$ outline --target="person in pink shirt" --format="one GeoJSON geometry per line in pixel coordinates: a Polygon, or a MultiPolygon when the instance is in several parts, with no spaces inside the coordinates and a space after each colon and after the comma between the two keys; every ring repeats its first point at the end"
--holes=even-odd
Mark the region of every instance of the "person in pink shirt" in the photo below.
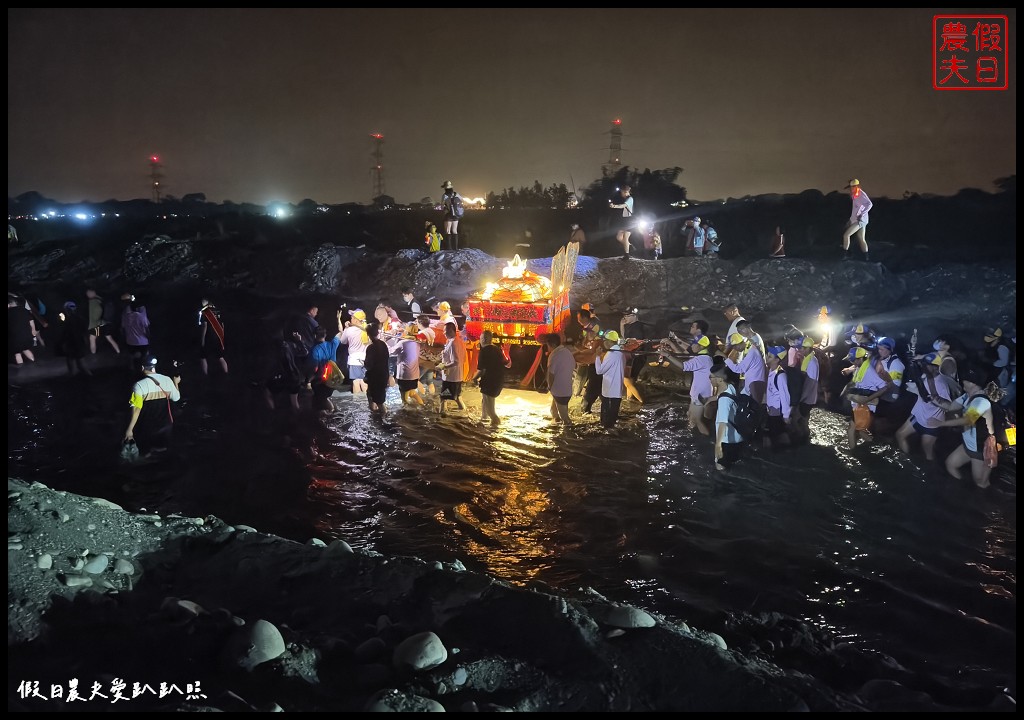
{"type": "Polygon", "coordinates": [[[868,246],[866,242],[866,230],[869,220],[869,212],[873,205],[871,200],[863,190],[858,179],[851,179],[846,187],[849,189],[852,202],[851,216],[843,233],[842,247],[844,252],[843,261],[848,260],[851,237],[856,236],[859,247],[863,254],[863,258],[865,262],[869,261],[868,246]]]}

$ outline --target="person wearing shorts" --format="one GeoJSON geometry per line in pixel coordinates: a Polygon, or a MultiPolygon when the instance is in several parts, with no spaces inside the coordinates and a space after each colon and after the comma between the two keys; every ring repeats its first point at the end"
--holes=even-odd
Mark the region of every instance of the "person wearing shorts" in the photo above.
{"type": "Polygon", "coordinates": [[[442,352],[441,370],[442,376],[442,389],[439,399],[438,413],[445,415],[447,400],[455,400],[460,410],[465,410],[465,405],[461,399],[461,393],[466,356],[465,344],[458,335],[457,325],[453,322],[448,322],[444,328],[447,341],[442,352]]]}

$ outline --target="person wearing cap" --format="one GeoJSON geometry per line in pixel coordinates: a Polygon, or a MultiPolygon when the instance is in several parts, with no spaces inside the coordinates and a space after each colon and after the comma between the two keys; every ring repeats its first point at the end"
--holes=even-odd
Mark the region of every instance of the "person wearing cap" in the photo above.
{"type": "Polygon", "coordinates": [[[616,238],[623,249],[623,259],[628,260],[630,256],[630,241],[634,203],[630,185],[624,185],[619,191],[616,197],[609,201],[609,208],[616,210],[621,210],[621,214],[617,216],[616,226],[618,227],[616,238]]]}
{"type": "Polygon", "coordinates": [[[794,423],[792,408],[793,404],[789,389],[789,383],[784,365],[789,350],[786,346],[778,345],[767,348],[766,353],[768,368],[765,403],[767,411],[765,446],[777,449],[791,444],[790,431],[794,423]]]}
{"type": "MultiPolygon", "coordinates": [[[[687,413],[689,428],[705,436],[711,436],[711,429],[704,416],[706,408],[714,401],[714,393],[711,382],[710,374],[713,363],[711,352],[711,341],[709,336],[701,334],[690,339],[689,353],[693,356],[677,366],[681,371],[693,373],[690,388],[690,402],[687,413]]],[[[675,364],[679,359],[670,357],[669,362],[675,364]]]]}
{"type": "Polygon", "coordinates": [[[624,355],[618,343],[620,339],[617,331],[611,330],[604,333],[603,340],[596,348],[595,370],[601,378],[601,402],[600,419],[602,426],[608,429],[614,427],[618,417],[624,390],[625,362],[624,355]]]}
{"type": "Polygon", "coordinates": [[[443,334],[444,327],[449,323],[456,323],[455,317],[452,312],[450,303],[447,301],[441,301],[437,303],[435,310],[438,316],[437,325],[443,334]]]}
{"type": "MultiPolygon", "coordinates": [[[[958,366],[956,358],[951,353],[952,337],[948,335],[938,335],[932,345],[933,353],[939,357],[939,374],[936,380],[948,384],[950,397],[957,397],[963,394],[963,390],[958,379],[958,366]]],[[[921,355],[914,359],[921,359],[921,355]]]]}
{"type": "Polygon", "coordinates": [[[710,375],[714,395],[717,399],[717,406],[715,422],[715,446],[714,455],[716,470],[723,471],[741,459],[746,442],[736,429],[735,424],[737,405],[735,398],[739,393],[740,377],[723,363],[713,367],[710,375]]]}
{"type": "Polygon", "coordinates": [[[444,232],[448,239],[449,249],[454,251],[459,249],[458,230],[461,209],[463,205],[463,197],[454,189],[453,184],[449,179],[442,184],[443,193],[442,204],[445,212],[444,223],[444,232]]]}
{"type": "Polygon", "coordinates": [[[366,352],[370,339],[366,331],[367,320],[365,311],[361,309],[355,309],[351,315],[351,320],[347,322],[340,339],[340,345],[346,346],[348,351],[347,375],[352,381],[352,393],[366,392],[367,386],[365,379],[365,364],[366,352]]]}
{"type": "Polygon", "coordinates": [[[842,245],[844,261],[849,260],[849,250],[851,237],[856,236],[861,251],[865,262],[869,261],[869,254],[866,239],[866,228],[869,222],[869,212],[873,205],[870,199],[863,190],[858,179],[851,179],[846,187],[850,192],[852,203],[851,215],[843,234],[842,245]]]}
{"type": "Polygon", "coordinates": [[[881,396],[875,414],[876,419],[881,418],[889,419],[898,418],[898,422],[902,425],[903,417],[899,417],[900,413],[899,401],[902,394],[905,365],[896,353],[896,341],[892,338],[883,336],[876,340],[877,359],[875,363],[875,368],[880,377],[889,384],[887,391],[881,396]]]}
{"type": "Polygon", "coordinates": [[[169,449],[173,427],[173,414],[170,403],[179,401],[181,397],[179,387],[181,376],[170,377],[156,372],[158,361],[154,356],[148,356],[140,361],[139,368],[144,376],[133,385],[129,401],[131,416],[123,438],[124,442],[135,441],[142,456],[156,451],[169,449]]]}
{"type": "Polygon", "coordinates": [[[867,324],[859,323],[850,328],[846,335],[845,341],[847,345],[857,347],[863,347],[870,350],[874,348],[876,340],[874,332],[867,324]]]}
{"type": "Polygon", "coordinates": [[[986,383],[985,373],[978,367],[967,367],[961,377],[967,397],[962,416],[940,421],[940,427],[953,427],[961,429],[961,444],[946,458],[945,467],[950,475],[957,479],[963,479],[959,469],[970,463],[972,479],[978,488],[989,488],[991,471],[997,464],[999,447],[996,441],[997,430],[994,406],[1000,403],[1005,394],[995,381],[986,383]]]}
{"type": "Polygon", "coordinates": [[[82,374],[88,376],[93,374],[84,366],[83,361],[88,352],[87,334],[88,334],[87,320],[79,311],[76,303],[72,301],[66,301],[59,316],[62,322],[58,340],[58,347],[65,357],[69,376],[73,376],[75,367],[82,374]]]}
{"type": "Polygon", "coordinates": [[[767,369],[763,354],[758,345],[748,341],[747,337],[737,331],[731,335],[728,340],[729,344],[725,361],[727,366],[734,372],[740,374],[743,379],[743,394],[749,395],[762,405],[765,400],[767,369]]]}
{"type": "Polygon", "coordinates": [[[848,447],[851,452],[855,450],[859,439],[870,440],[872,422],[878,399],[889,389],[889,383],[877,374],[871,352],[862,347],[855,347],[849,351],[848,356],[851,366],[842,372],[852,375],[846,393],[852,412],[852,417],[848,427],[848,447]]]}
{"type": "Polygon", "coordinates": [[[798,413],[795,436],[796,440],[805,441],[810,438],[809,421],[811,410],[817,406],[820,386],[821,368],[813,338],[805,336],[799,339],[799,367],[803,377],[800,396],[797,403],[798,413]]]}
{"type": "Polygon", "coordinates": [[[911,411],[911,415],[896,432],[897,444],[904,453],[910,454],[910,438],[920,434],[922,451],[929,462],[935,460],[935,445],[940,435],[941,425],[946,413],[956,411],[960,407],[953,399],[948,385],[938,379],[942,359],[935,353],[929,353],[917,361],[921,374],[908,384],[908,389],[916,395],[915,403],[911,411]]]}
{"type": "Polygon", "coordinates": [[[763,357],[767,357],[766,352],[766,346],[762,337],[753,328],[749,321],[743,319],[736,322],[736,332],[743,336],[749,345],[756,346],[761,353],[763,357]]]}

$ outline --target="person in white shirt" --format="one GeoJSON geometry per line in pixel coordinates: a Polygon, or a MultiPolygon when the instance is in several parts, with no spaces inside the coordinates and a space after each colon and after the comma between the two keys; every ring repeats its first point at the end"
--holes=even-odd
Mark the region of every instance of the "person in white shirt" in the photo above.
{"type": "Polygon", "coordinates": [[[716,419],[715,446],[714,456],[716,470],[723,471],[742,458],[745,442],[734,426],[737,407],[735,397],[739,395],[739,376],[725,365],[719,365],[711,372],[711,380],[715,395],[718,399],[716,419]]]}
{"type": "Polygon", "coordinates": [[[621,210],[621,216],[616,224],[618,228],[616,239],[623,248],[623,259],[629,260],[630,256],[630,241],[634,203],[629,185],[625,185],[620,190],[617,198],[609,202],[610,208],[621,210]]]}
{"type": "Polygon", "coordinates": [[[766,384],[766,403],[767,414],[765,446],[776,448],[791,445],[790,432],[793,426],[792,405],[787,376],[783,364],[788,354],[788,348],[782,345],[769,347],[767,351],[768,369],[766,384]]]}
{"type": "Polygon", "coordinates": [[[366,392],[367,386],[365,380],[365,362],[366,350],[369,345],[369,337],[365,331],[366,323],[366,314],[362,309],[357,309],[352,312],[351,320],[341,334],[340,344],[348,346],[348,375],[353,384],[353,393],[366,392]]]}
{"type": "Polygon", "coordinates": [[[962,479],[960,468],[970,463],[972,480],[980,488],[989,488],[991,471],[998,463],[998,445],[994,438],[997,430],[993,410],[993,403],[999,403],[1005,395],[996,381],[985,384],[985,374],[979,369],[969,365],[961,375],[967,399],[963,417],[940,421],[940,426],[962,428],[961,443],[947,458],[945,464],[947,472],[955,478],[962,479]]]}
{"type": "Polygon", "coordinates": [[[612,330],[605,333],[603,342],[598,346],[595,366],[596,372],[602,377],[601,396],[601,424],[607,429],[614,427],[618,416],[623,394],[624,386],[623,379],[625,371],[625,361],[624,354],[618,344],[619,336],[617,331],[612,330]]]}
{"type": "Polygon", "coordinates": [[[403,300],[406,304],[408,311],[412,314],[413,320],[421,314],[421,306],[415,299],[414,294],[411,288],[407,288],[402,291],[403,300]]]}
{"type": "Polygon", "coordinates": [[[564,432],[570,430],[572,426],[568,405],[572,396],[574,377],[576,369],[576,360],[570,348],[562,344],[561,337],[556,333],[550,333],[545,336],[545,342],[549,350],[547,365],[547,382],[552,398],[550,411],[552,419],[562,424],[564,432]]]}
{"type": "Polygon", "coordinates": [[[743,393],[749,395],[763,405],[765,397],[767,369],[764,358],[757,346],[752,344],[744,350],[748,340],[739,333],[735,333],[728,338],[729,345],[725,362],[729,369],[743,377],[743,393]],[[743,357],[736,361],[741,352],[743,357]]]}
{"type": "Polygon", "coordinates": [[[732,337],[732,335],[738,332],[737,328],[737,324],[744,319],[739,310],[737,304],[730,304],[725,307],[723,311],[724,316],[731,323],[725,335],[726,340],[732,337]]]}

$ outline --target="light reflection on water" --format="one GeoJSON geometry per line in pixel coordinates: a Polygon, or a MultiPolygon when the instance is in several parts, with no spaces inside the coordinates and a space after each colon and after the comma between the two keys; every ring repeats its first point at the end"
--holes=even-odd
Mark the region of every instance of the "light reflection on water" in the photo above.
{"type": "MultiPolygon", "coordinates": [[[[309,514],[308,524],[324,539],[342,538],[354,547],[433,560],[455,560],[519,586],[539,582],[571,594],[589,586],[611,599],[633,603],[723,634],[732,646],[754,641],[752,630],[726,632],[723,616],[758,624],[762,613],[775,613],[810,625],[815,639],[852,643],[866,652],[891,656],[904,665],[953,679],[965,664],[1015,678],[1015,468],[1002,468],[1002,489],[982,493],[882,444],[847,453],[845,417],[815,410],[810,445],[776,453],[759,452],[723,475],[713,471],[711,442],[688,431],[685,403],[666,403],[652,391],[645,406],[624,402],[619,424],[611,433],[600,428],[597,414],[583,417],[572,403],[578,429],[568,438],[548,419],[549,395],[508,388],[497,400],[500,428],[481,426],[479,392],[466,388],[467,411],[440,417],[428,408],[403,408],[394,389],[387,420],[371,420],[363,397],[337,397],[337,410],[318,423],[301,463],[311,477],[301,513],[289,502],[255,504],[236,520],[270,531],[288,532],[287,516],[309,514]]],[[[79,426],[81,447],[66,438],[70,413],[60,406],[62,396],[38,391],[31,413],[9,397],[9,473],[50,478],[75,465],[75,458],[101,443],[79,426]]],[[[215,427],[231,470],[256,474],[246,463],[262,464],[277,436],[215,427]]],[[[86,489],[90,470],[80,464],[70,489],[86,489]]],[[[161,501],[185,503],[186,489],[161,501]]],[[[220,512],[204,494],[202,512],[220,512]]]]}
{"type": "Polygon", "coordinates": [[[900,658],[932,663],[993,663],[993,646],[1011,666],[1015,633],[1015,514],[970,489],[919,466],[882,442],[850,454],[846,449],[846,418],[818,410],[812,419],[813,443],[781,453],[757,453],[723,476],[712,469],[710,441],[690,434],[683,405],[625,403],[618,428],[603,432],[594,416],[574,416],[580,425],[575,437],[564,437],[548,419],[549,396],[508,388],[497,400],[500,429],[479,425],[479,395],[468,389],[465,416],[441,418],[427,410],[399,407],[383,425],[352,419],[366,414],[358,400],[346,399],[328,425],[337,429],[339,445],[353,447],[344,430],[359,424],[358,438],[377,430],[375,453],[361,452],[360,463],[372,462],[392,506],[369,544],[385,552],[461,560],[518,586],[538,581],[570,592],[586,585],[612,598],[636,603],[681,619],[712,619],[719,613],[780,612],[812,624],[816,633],[900,658]],[[980,617],[988,618],[989,649],[978,639],[980,617]],[[944,628],[942,642],[936,638],[935,624],[944,628]],[[957,646],[955,662],[949,658],[950,643],[957,646]],[[979,613],[978,598],[990,598],[979,613]],[[398,469],[415,471],[395,478],[398,469]]]}

